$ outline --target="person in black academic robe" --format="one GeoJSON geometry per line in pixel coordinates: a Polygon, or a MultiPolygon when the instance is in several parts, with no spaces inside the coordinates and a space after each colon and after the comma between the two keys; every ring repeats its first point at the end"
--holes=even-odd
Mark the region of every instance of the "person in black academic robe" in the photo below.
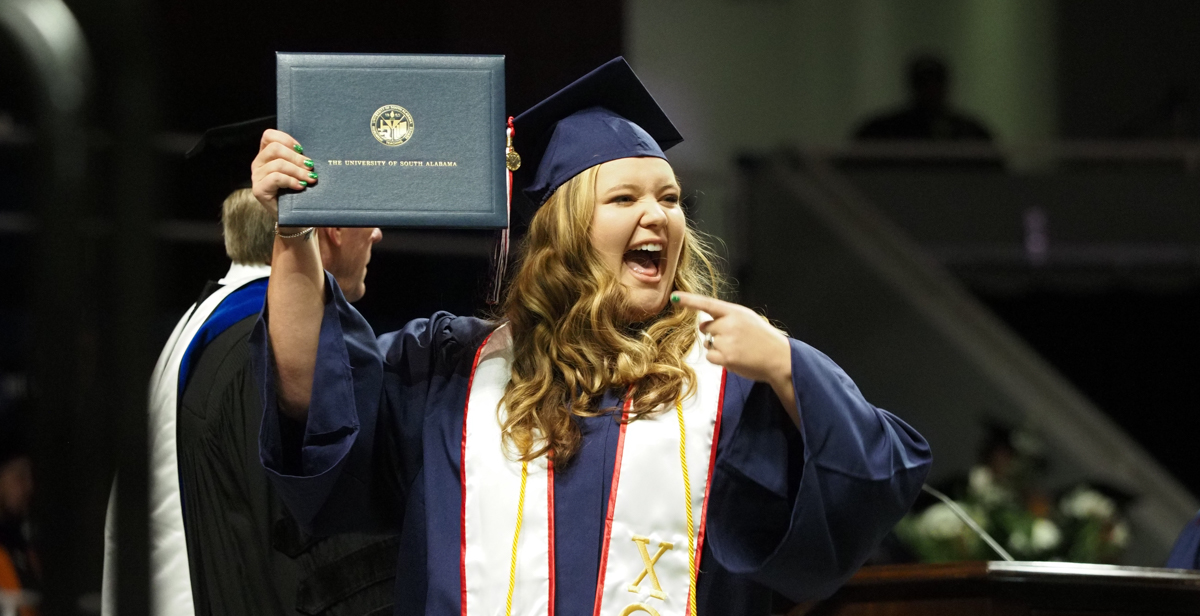
{"type": "MultiPolygon", "coordinates": [[[[259,460],[258,436],[262,405],[252,374],[248,339],[265,300],[267,278],[260,278],[245,284],[221,301],[194,337],[181,363],[177,423],[179,479],[195,614],[206,615],[282,615],[291,614],[358,615],[391,611],[396,537],[392,535],[350,534],[317,538],[301,531],[269,482],[259,460]]],[[[341,280],[361,297],[364,258],[380,235],[377,229],[320,229],[328,270],[341,273],[341,280]]],[[[273,240],[270,220],[258,220],[262,211],[245,188],[229,196],[223,214],[227,244],[233,235],[259,244],[253,255],[230,253],[244,259],[268,261],[273,240]],[[230,228],[231,221],[257,222],[267,233],[242,233],[230,228]]]]}
{"type": "Polygon", "coordinates": [[[391,609],[396,541],[395,536],[345,535],[318,539],[302,532],[273,489],[259,461],[258,436],[262,408],[250,367],[248,339],[265,296],[265,284],[250,292],[258,305],[192,354],[192,368],[178,406],[179,470],[194,604],[197,614],[365,614],[391,609]]]}
{"type": "MultiPolygon", "coordinates": [[[[151,450],[170,452],[153,458],[165,468],[151,468],[152,611],[157,614],[278,615],[300,614],[356,615],[391,611],[396,537],[394,533],[314,537],[301,531],[268,480],[259,460],[258,436],[262,406],[250,367],[247,339],[265,300],[275,226],[245,187],[229,193],[221,208],[226,254],[233,263],[221,281],[210,281],[171,337],[152,380],[151,450]]],[[[209,130],[190,153],[206,176],[227,176],[234,185],[245,176],[244,151],[255,151],[262,128],[275,124],[273,116],[209,130]]],[[[313,232],[319,241],[325,268],[336,275],[355,301],[365,293],[365,267],[373,245],[382,237],[378,229],[320,229],[313,232]]],[[[115,538],[106,536],[105,582],[102,597],[102,614],[116,614],[113,577],[115,538]]]]}

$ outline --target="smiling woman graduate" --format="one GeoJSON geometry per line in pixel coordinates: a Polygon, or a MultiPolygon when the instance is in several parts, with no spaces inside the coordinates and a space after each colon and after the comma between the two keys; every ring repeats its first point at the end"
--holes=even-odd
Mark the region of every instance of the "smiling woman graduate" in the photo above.
{"type": "MultiPolygon", "coordinates": [[[[822,353],[775,330],[749,309],[712,298],[720,285],[707,248],[691,230],[680,202],[680,188],[663,151],[683,139],[622,58],[618,57],[516,118],[517,148],[537,172],[526,193],[536,207],[498,317],[488,320],[438,313],[378,338],[321,267],[315,241],[284,227],[276,241],[267,306],[253,338],[265,410],[261,439],[263,461],[296,518],[321,533],[386,526],[400,529],[395,613],[432,614],[612,615],[769,614],[771,588],[797,601],[825,597],[853,573],[914,500],[930,465],[929,449],[920,435],[898,418],[869,404],[845,373],[822,353]]],[[[255,196],[274,213],[279,189],[316,190],[299,143],[284,133],[267,130],[253,168],[255,196]]]]}

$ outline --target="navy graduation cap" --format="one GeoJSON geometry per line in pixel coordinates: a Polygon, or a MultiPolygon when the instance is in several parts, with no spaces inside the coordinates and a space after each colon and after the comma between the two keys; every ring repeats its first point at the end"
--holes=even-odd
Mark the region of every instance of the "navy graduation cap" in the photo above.
{"type": "Polygon", "coordinates": [[[523,175],[535,174],[522,191],[529,201],[510,200],[511,213],[508,227],[502,230],[492,261],[493,276],[487,302],[493,304],[499,302],[508,256],[510,231],[520,233],[540,206],[563,184],[582,171],[595,165],[622,158],[651,156],[666,159],[664,151],[684,140],[622,56],[609,61],[512,119],[518,159],[524,158],[523,175]]]}
{"type": "Polygon", "coordinates": [[[664,151],[683,141],[682,137],[623,57],[616,57],[514,118],[516,149],[530,168],[535,170],[535,177],[523,190],[536,210],[564,183],[587,168],[616,159],[631,157],[656,157],[666,159],[664,151]]]}

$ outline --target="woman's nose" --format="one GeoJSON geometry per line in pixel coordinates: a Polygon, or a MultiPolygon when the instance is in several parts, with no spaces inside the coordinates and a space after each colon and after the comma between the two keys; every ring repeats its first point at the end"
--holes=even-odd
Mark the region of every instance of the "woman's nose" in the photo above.
{"type": "Polygon", "coordinates": [[[641,226],[650,228],[657,227],[664,225],[667,220],[667,215],[661,204],[656,200],[652,198],[648,198],[643,208],[642,216],[640,222],[641,226]]]}

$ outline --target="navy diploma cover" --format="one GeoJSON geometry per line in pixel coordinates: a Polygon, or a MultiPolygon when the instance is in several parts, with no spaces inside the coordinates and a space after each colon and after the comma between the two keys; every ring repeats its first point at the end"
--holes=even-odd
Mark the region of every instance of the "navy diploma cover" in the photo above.
{"type": "Polygon", "coordinates": [[[277,57],[277,127],[298,139],[320,180],[308,190],[280,195],[279,224],[286,226],[315,226],[501,228],[507,225],[504,56],[373,54],[315,54],[278,52],[277,57]]]}

